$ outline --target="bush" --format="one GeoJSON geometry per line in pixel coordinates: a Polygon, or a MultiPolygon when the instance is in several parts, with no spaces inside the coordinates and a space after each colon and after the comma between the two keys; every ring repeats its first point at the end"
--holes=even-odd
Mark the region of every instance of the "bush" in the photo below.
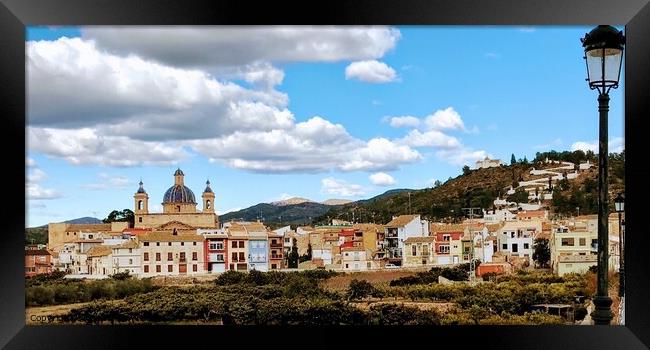
{"type": "Polygon", "coordinates": [[[580,306],[576,308],[574,315],[574,320],[576,321],[580,321],[584,320],[584,319],[588,313],[588,311],[585,307],[581,306],[580,306]]]}
{"type": "Polygon", "coordinates": [[[374,286],[365,280],[361,280],[353,279],[350,283],[346,293],[347,300],[359,300],[367,297],[376,292],[374,286]]]}
{"type": "Polygon", "coordinates": [[[127,271],[116,273],[110,276],[112,279],[119,280],[125,280],[131,278],[132,278],[128,270],[127,271]]]}

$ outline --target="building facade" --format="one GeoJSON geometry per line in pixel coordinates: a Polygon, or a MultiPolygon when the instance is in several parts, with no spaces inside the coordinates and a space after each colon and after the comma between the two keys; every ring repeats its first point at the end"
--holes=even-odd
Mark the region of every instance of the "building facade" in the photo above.
{"type": "Polygon", "coordinates": [[[178,276],[205,274],[204,238],[200,235],[182,235],[166,232],[154,231],[139,237],[139,247],[142,254],[142,277],[161,276],[178,276]]]}

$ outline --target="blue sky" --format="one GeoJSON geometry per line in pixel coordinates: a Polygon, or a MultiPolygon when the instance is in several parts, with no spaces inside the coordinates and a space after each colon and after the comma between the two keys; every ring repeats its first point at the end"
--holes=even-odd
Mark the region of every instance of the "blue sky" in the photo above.
{"type": "MultiPolygon", "coordinates": [[[[359,199],[373,196],[393,188],[423,188],[460,174],[462,166],[486,155],[508,161],[511,154],[532,159],[537,151],[594,148],[598,135],[596,91],[588,90],[580,38],[593,27],[406,26],[402,27],[323,28],[270,30],[266,28],[148,29],[137,27],[48,27],[28,28],[28,63],[27,226],[34,226],[84,216],[104,217],[113,209],[133,208],[133,194],[141,177],[150,196],[150,209],[158,210],[165,190],[173,184],[173,171],[179,166],[186,173],[186,184],[199,196],[209,178],[216,196],[216,208],[219,213],[296,195],[320,201],[332,198],[359,199]]],[[[610,151],[620,151],[623,137],[623,85],[610,93],[610,151]]]]}

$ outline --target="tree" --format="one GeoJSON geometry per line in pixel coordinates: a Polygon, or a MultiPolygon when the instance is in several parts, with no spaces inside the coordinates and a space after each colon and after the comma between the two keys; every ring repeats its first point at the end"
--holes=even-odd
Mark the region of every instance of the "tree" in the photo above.
{"type": "Polygon", "coordinates": [[[105,223],[118,222],[128,222],[130,227],[134,227],[134,222],[135,220],[133,211],[129,209],[124,209],[121,211],[115,210],[111,211],[107,217],[101,221],[105,223]]]}
{"type": "Polygon", "coordinates": [[[550,260],[550,252],[549,243],[548,239],[542,238],[538,238],[534,240],[533,253],[533,259],[537,264],[538,266],[543,267],[547,267],[550,260]]]}
{"type": "Polygon", "coordinates": [[[523,160],[523,164],[528,164],[528,161],[526,155],[523,160]]]}
{"type": "Polygon", "coordinates": [[[469,174],[471,170],[470,170],[469,166],[465,165],[464,167],[463,165],[462,172],[463,170],[463,175],[465,175],[469,174]]]}
{"type": "Polygon", "coordinates": [[[312,258],[312,248],[311,243],[308,243],[307,254],[308,260],[311,260],[312,258]]]}
{"type": "Polygon", "coordinates": [[[514,194],[510,195],[507,197],[507,201],[511,202],[522,203],[527,203],[529,194],[523,188],[519,188],[517,189],[516,189],[514,194]]]}
{"type": "Polygon", "coordinates": [[[357,300],[362,299],[372,294],[375,290],[374,286],[365,280],[361,280],[353,279],[350,283],[346,293],[347,300],[357,300]]]}
{"type": "Polygon", "coordinates": [[[514,153],[513,155],[512,153],[511,158],[510,164],[512,165],[516,164],[516,161],[517,163],[514,153]]]}
{"type": "Polygon", "coordinates": [[[297,268],[298,266],[299,261],[299,257],[297,245],[297,239],[293,238],[291,251],[290,252],[288,256],[288,262],[289,268],[297,268]]]}

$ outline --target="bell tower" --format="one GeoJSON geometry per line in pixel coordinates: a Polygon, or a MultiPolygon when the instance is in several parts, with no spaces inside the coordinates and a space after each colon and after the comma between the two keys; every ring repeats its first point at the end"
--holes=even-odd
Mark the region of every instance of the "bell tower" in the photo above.
{"type": "Polygon", "coordinates": [[[135,226],[138,226],[139,223],[142,223],[142,215],[148,214],[148,201],[149,197],[144,189],[142,179],[139,183],[139,188],[134,196],[134,202],[135,226]]]}
{"type": "Polygon", "coordinates": [[[206,213],[214,213],[214,200],[215,196],[210,186],[210,180],[206,181],[206,187],[202,195],[203,203],[203,212],[206,213]]]}

